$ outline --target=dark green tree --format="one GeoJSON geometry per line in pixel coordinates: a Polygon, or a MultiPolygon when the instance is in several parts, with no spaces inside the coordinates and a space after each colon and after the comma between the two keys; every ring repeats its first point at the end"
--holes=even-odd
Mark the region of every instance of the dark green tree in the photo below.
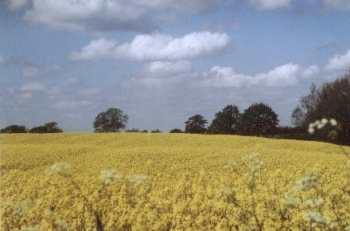
{"type": "Polygon", "coordinates": [[[27,131],[26,127],[21,125],[10,125],[0,130],[0,133],[26,133],[27,131]]]}
{"type": "Polygon", "coordinates": [[[116,108],[111,108],[107,110],[107,111],[99,113],[96,118],[94,122],[94,126],[95,132],[117,132],[125,128],[126,125],[128,120],[128,116],[120,109],[116,108]]]}
{"type": "Polygon", "coordinates": [[[240,130],[243,134],[252,135],[269,135],[274,133],[279,123],[278,116],[272,109],[271,107],[263,103],[257,103],[252,105],[246,109],[242,115],[240,122],[240,130]]]}
{"type": "Polygon", "coordinates": [[[49,122],[43,125],[36,127],[34,127],[28,131],[31,133],[60,133],[64,131],[60,128],[58,126],[57,122],[52,121],[54,122],[49,122]]]}
{"type": "Polygon", "coordinates": [[[196,114],[188,119],[185,123],[185,132],[188,133],[195,133],[199,134],[201,133],[205,133],[207,129],[206,130],[207,121],[202,115],[196,114]]]}
{"type": "Polygon", "coordinates": [[[234,105],[228,105],[221,111],[216,113],[215,117],[209,127],[208,130],[209,133],[218,134],[233,134],[237,133],[238,126],[240,117],[240,113],[238,107],[234,105]]]}

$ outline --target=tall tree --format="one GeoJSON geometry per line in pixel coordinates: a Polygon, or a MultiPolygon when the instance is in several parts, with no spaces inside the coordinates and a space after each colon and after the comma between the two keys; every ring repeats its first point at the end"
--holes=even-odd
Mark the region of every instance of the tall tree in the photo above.
{"type": "Polygon", "coordinates": [[[198,114],[196,114],[188,119],[185,123],[185,132],[188,133],[198,133],[196,134],[205,133],[206,131],[206,126],[208,122],[207,121],[202,115],[198,114]]]}
{"type": "Polygon", "coordinates": [[[277,114],[273,111],[271,107],[265,104],[261,103],[251,104],[251,106],[245,110],[241,118],[240,125],[240,129],[244,134],[253,135],[266,135],[273,134],[279,122],[277,114]]]}
{"type": "Polygon", "coordinates": [[[232,134],[237,133],[238,125],[240,117],[240,113],[238,107],[234,105],[227,105],[223,110],[216,113],[214,118],[208,129],[209,133],[220,134],[232,134]]]}
{"type": "Polygon", "coordinates": [[[111,108],[107,110],[107,111],[99,113],[96,118],[94,122],[94,126],[95,132],[117,132],[124,128],[125,128],[126,125],[128,120],[128,115],[125,114],[121,109],[117,108],[111,108]]]}

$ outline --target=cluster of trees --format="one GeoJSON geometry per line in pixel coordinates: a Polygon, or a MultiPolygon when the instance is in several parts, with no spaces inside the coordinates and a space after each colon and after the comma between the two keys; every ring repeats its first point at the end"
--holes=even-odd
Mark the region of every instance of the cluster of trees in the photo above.
{"type": "Polygon", "coordinates": [[[278,115],[273,111],[271,107],[263,103],[256,103],[249,106],[242,114],[236,105],[228,105],[220,111],[215,114],[215,117],[208,127],[208,122],[202,115],[198,114],[191,117],[185,122],[185,133],[195,133],[199,134],[203,133],[216,134],[231,134],[254,135],[262,136],[263,135],[271,135],[275,133],[279,122],[278,115]]]}
{"type": "MultiPolygon", "coordinates": [[[[228,105],[215,114],[213,121],[209,124],[207,120],[200,114],[192,115],[185,123],[185,131],[177,128],[170,131],[172,133],[219,134],[234,134],[264,136],[285,138],[314,139],[326,140],[330,137],[327,131],[323,131],[311,137],[307,133],[307,129],[310,123],[323,118],[332,118],[338,121],[338,127],[335,141],[346,143],[350,143],[350,72],[345,76],[330,83],[324,84],[318,88],[313,84],[309,94],[301,98],[299,104],[292,113],[292,122],[295,127],[279,127],[279,121],[278,116],[269,105],[262,103],[256,103],[251,105],[241,113],[236,105],[228,105]]],[[[96,132],[118,132],[126,127],[128,120],[128,115],[118,108],[111,108],[106,111],[102,112],[97,115],[93,125],[96,132]]],[[[40,126],[28,129],[24,126],[12,125],[0,130],[3,133],[51,133],[62,132],[56,122],[50,122],[40,126]]],[[[146,130],[130,129],[126,132],[149,132],[146,130]]],[[[157,133],[162,131],[157,129],[150,132],[157,133]]]]}
{"type": "MultiPolygon", "coordinates": [[[[309,94],[301,98],[299,104],[292,113],[292,121],[295,126],[304,130],[307,130],[309,124],[314,122],[323,118],[334,118],[338,123],[336,138],[336,141],[349,144],[350,142],[350,72],[343,77],[338,79],[333,82],[324,84],[318,88],[314,85],[311,86],[309,94]]],[[[334,130],[334,128],[327,127],[313,135],[315,139],[324,140],[329,140],[330,129],[334,130]]]]}
{"type": "MultiPolygon", "coordinates": [[[[226,106],[222,111],[218,112],[209,127],[207,127],[208,121],[203,116],[198,114],[191,117],[185,122],[185,132],[178,128],[170,131],[170,133],[194,133],[199,134],[203,133],[218,134],[234,134],[257,135],[268,135],[274,133],[278,125],[278,115],[274,112],[270,106],[262,103],[258,103],[252,105],[241,114],[237,106],[231,105],[226,106]]],[[[128,121],[128,117],[121,109],[115,108],[111,108],[106,111],[98,114],[95,120],[94,125],[95,132],[117,132],[125,128],[128,121]]],[[[147,130],[129,129],[125,132],[148,132],[147,130]]],[[[150,132],[157,133],[161,131],[157,129],[150,132]]]]}
{"type": "Polygon", "coordinates": [[[60,128],[58,126],[57,122],[48,122],[43,125],[31,128],[32,129],[29,129],[22,125],[11,125],[4,128],[0,130],[0,133],[60,133],[64,131],[60,128]]]}
{"type": "Polygon", "coordinates": [[[221,111],[215,114],[215,117],[209,126],[207,120],[201,115],[195,115],[189,118],[185,123],[185,132],[192,133],[227,134],[253,135],[280,138],[307,139],[328,141],[331,139],[337,143],[350,144],[350,72],[341,78],[329,83],[324,84],[319,87],[312,85],[309,93],[305,96],[301,97],[299,104],[295,109],[291,116],[293,127],[282,127],[278,126],[278,115],[267,105],[263,103],[254,104],[249,107],[242,113],[240,113],[238,107],[234,105],[228,105],[221,111]],[[331,126],[325,127],[321,130],[317,130],[316,134],[308,134],[308,128],[310,124],[318,120],[322,120],[323,118],[336,120],[338,124],[336,128],[331,126]]]}

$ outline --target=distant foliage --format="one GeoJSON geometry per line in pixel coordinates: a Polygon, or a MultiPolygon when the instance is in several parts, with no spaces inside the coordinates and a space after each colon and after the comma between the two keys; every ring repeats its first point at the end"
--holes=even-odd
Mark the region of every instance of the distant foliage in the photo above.
{"type": "Polygon", "coordinates": [[[121,109],[117,108],[111,108],[106,111],[98,114],[95,120],[94,125],[95,132],[117,132],[121,130],[122,129],[124,129],[128,121],[128,115],[125,114],[121,109]]]}
{"type": "Polygon", "coordinates": [[[129,129],[124,132],[133,133],[137,133],[141,131],[138,129],[132,128],[134,129],[129,129]]]}
{"type": "Polygon", "coordinates": [[[195,133],[199,134],[201,133],[205,133],[207,129],[206,126],[208,122],[207,121],[202,115],[198,114],[196,114],[188,119],[185,123],[185,132],[188,133],[195,133]]]}
{"type": "Polygon", "coordinates": [[[295,139],[302,140],[311,139],[307,133],[306,133],[304,128],[298,127],[288,127],[280,126],[276,128],[275,131],[272,136],[268,136],[272,138],[291,139],[295,139]]]}
{"type": "Polygon", "coordinates": [[[29,130],[30,133],[62,133],[63,131],[60,127],[59,129],[57,122],[49,122],[41,126],[35,127],[29,130]]]}
{"type": "Polygon", "coordinates": [[[19,125],[11,125],[9,126],[8,126],[0,130],[0,133],[25,133],[27,132],[27,128],[25,126],[19,125]]]}
{"type": "Polygon", "coordinates": [[[180,129],[177,128],[170,130],[169,134],[170,133],[182,133],[184,132],[180,129]]]}
{"type": "MultiPolygon", "coordinates": [[[[350,72],[342,78],[338,79],[333,82],[327,83],[318,88],[313,84],[308,95],[301,98],[299,108],[301,109],[302,119],[301,123],[303,128],[307,129],[309,125],[315,121],[320,120],[323,118],[331,118],[335,119],[339,123],[341,127],[338,131],[338,136],[337,141],[340,142],[350,143],[350,72]]],[[[323,133],[319,133],[315,136],[316,138],[326,140],[328,135],[325,129],[323,133]]]]}
{"type": "Polygon", "coordinates": [[[161,133],[161,130],[157,129],[153,130],[152,129],[151,133],[161,133]]]}
{"type": "Polygon", "coordinates": [[[240,122],[240,132],[247,135],[269,135],[274,133],[279,123],[278,116],[272,109],[271,107],[265,104],[261,103],[256,103],[247,108],[242,115],[240,122]]]}
{"type": "Polygon", "coordinates": [[[213,120],[208,129],[209,134],[210,133],[217,134],[234,134],[238,132],[238,126],[240,117],[240,113],[238,107],[234,105],[228,105],[221,111],[216,113],[214,120],[213,120]]]}

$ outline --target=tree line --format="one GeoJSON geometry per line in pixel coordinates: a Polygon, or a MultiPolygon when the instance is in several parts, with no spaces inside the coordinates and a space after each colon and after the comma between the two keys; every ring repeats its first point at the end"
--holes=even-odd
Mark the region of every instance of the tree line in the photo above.
{"type": "Polygon", "coordinates": [[[0,130],[0,133],[62,133],[63,131],[62,129],[58,127],[58,123],[53,121],[54,122],[49,122],[39,126],[29,129],[22,125],[11,125],[4,128],[0,130]]]}
{"type": "MultiPolygon", "coordinates": [[[[285,127],[279,126],[279,121],[278,116],[270,106],[264,103],[255,103],[251,105],[242,112],[234,104],[225,106],[222,110],[216,113],[214,119],[209,123],[207,119],[202,115],[198,114],[192,116],[186,121],[184,130],[177,128],[170,131],[170,133],[218,134],[226,134],[249,135],[279,138],[308,139],[327,140],[330,138],[329,130],[326,128],[311,136],[307,133],[308,127],[312,122],[326,118],[338,121],[338,127],[337,134],[332,134],[332,139],[337,142],[346,143],[350,144],[350,72],[342,77],[332,82],[324,84],[318,88],[313,84],[308,95],[301,97],[299,103],[291,115],[293,127],[285,127]]],[[[98,114],[95,119],[93,125],[95,132],[118,132],[126,128],[129,116],[118,108],[111,108],[98,114]]],[[[49,133],[64,132],[58,126],[56,122],[50,122],[41,126],[28,129],[24,126],[12,125],[0,130],[1,133],[49,133]]],[[[126,132],[149,132],[146,130],[131,129],[126,132]]],[[[150,132],[155,133],[162,132],[157,129],[150,132]]]]}

